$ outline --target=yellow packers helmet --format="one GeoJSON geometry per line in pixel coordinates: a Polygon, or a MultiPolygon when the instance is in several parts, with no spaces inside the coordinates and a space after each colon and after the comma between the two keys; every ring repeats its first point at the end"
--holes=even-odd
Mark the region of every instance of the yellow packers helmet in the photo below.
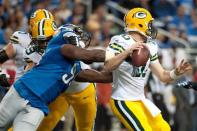
{"type": "Polygon", "coordinates": [[[53,20],[44,18],[44,19],[41,20],[33,25],[32,30],[32,39],[37,40],[46,40],[52,37],[57,29],[57,27],[54,21],[53,20]]]}
{"type": "Polygon", "coordinates": [[[53,17],[52,13],[45,9],[40,9],[36,10],[36,11],[32,13],[30,18],[29,23],[31,27],[36,23],[40,21],[41,19],[45,18],[50,19],[54,21],[54,17],[53,17]]]}
{"type": "Polygon", "coordinates": [[[157,33],[156,29],[152,26],[152,23],[154,19],[148,10],[147,10],[143,8],[134,8],[132,9],[126,14],[124,18],[125,26],[125,31],[127,32],[134,31],[138,32],[147,37],[155,38],[157,34],[157,33]]]}

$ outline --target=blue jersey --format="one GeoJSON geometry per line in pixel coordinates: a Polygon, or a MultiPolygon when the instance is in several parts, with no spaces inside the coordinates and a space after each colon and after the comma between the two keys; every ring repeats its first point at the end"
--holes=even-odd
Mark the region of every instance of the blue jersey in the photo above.
{"type": "Polygon", "coordinates": [[[66,38],[65,39],[65,34],[72,33],[73,33],[72,30],[68,30],[67,28],[61,28],[63,29],[59,29],[58,33],[49,41],[46,51],[39,64],[22,76],[14,85],[15,88],[22,97],[28,100],[32,106],[39,108],[45,112],[46,113],[48,113],[48,109],[46,105],[50,103],[61,93],[69,86],[70,82],[74,79],[76,75],[80,70],[80,65],[79,61],[74,61],[67,59],[62,55],[60,51],[61,47],[65,44],[69,44],[66,38]],[[31,95],[26,95],[29,94],[31,95]],[[39,103],[40,100],[40,105],[39,103]]]}

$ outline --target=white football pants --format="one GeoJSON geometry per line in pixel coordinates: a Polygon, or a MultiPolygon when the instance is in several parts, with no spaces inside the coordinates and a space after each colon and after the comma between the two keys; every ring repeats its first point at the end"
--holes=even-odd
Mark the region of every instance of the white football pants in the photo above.
{"type": "Polygon", "coordinates": [[[44,117],[44,113],[40,110],[37,108],[35,108],[28,104],[28,101],[19,96],[19,95],[15,89],[12,86],[3,99],[0,104],[0,131],[7,131],[8,128],[13,127],[13,131],[36,131],[36,130],[43,119],[44,117]]]}

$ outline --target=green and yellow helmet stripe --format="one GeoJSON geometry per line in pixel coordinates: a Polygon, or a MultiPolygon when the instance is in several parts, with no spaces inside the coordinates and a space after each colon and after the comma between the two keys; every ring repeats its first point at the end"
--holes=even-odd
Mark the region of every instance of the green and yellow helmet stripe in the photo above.
{"type": "Polygon", "coordinates": [[[50,19],[50,15],[48,11],[44,9],[43,12],[44,10],[45,17],[50,19]]]}

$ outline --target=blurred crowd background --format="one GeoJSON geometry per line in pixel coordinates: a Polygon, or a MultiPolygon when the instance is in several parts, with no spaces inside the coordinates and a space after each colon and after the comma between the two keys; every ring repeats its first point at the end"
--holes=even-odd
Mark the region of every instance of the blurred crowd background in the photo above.
{"type": "MultiPolygon", "coordinates": [[[[105,48],[113,35],[119,34],[124,32],[124,22],[123,24],[124,13],[128,10],[135,7],[143,7],[150,10],[155,19],[154,25],[158,28],[159,32],[156,40],[159,47],[159,57],[163,66],[168,69],[172,69],[179,63],[181,59],[187,59],[193,64],[193,70],[179,80],[186,80],[197,81],[197,71],[196,73],[197,62],[197,0],[41,0],[0,0],[0,49],[4,47],[9,41],[9,37],[15,30],[28,31],[28,19],[33,11],[44,8],[52,12],[55,17],[55,20],[58,26],[67,23],[71,23],[79,25],[91,33],[92,37],[90,48],[105,48]]],[[[159,81],[151,72],[147,77],[146,92],[146,96],[150,98],[162,111],[163,116],[170,124],[173,131],[197,131],[197,93],[192,90],[188,90],[179,88],[179,90],[175,85],[177,84],[165,84],[159,81]]],[[[111,84],[105,84],[97,83],[98,108],[95,126],[95,130],[100,131],[123,131],[125,130],[121,123],[115,118],[110,110],[108,103],[110,98],[111,88],[111,84]]],[[[57,126],[56,131],[64,130],[65,131],[75,130],[73,125],[74,125],[72,109],[71,109],[57,126]]],[[[4,65],[9,71],[13,82],[15,73],[11,70],[15,69],[14,61],[8,61],[4,65]]],[[[97,63],[92,65],[93,68],[100,69],[102,65],[97,63]]]]}

